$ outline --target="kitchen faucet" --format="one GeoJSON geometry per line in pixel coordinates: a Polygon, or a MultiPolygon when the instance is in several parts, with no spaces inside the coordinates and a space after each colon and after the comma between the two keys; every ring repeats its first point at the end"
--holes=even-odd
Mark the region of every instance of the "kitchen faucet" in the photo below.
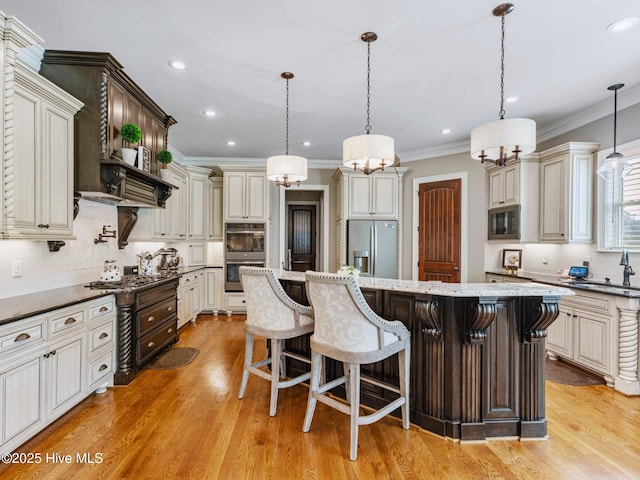
{"type": "Polygon", "coordinates": [[[630,276],[635,274],[635,273],[630,265],[629,266],[628,251],[625,249],[623,249],[621,258],[620,265],[624,266],[623,277],[623,286],[630,286],[630,276]]]}

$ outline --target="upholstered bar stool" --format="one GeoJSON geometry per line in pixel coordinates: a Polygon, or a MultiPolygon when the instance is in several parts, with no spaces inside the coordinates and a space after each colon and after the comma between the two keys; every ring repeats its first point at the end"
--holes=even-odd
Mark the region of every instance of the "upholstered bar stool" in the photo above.
{"type": "Polygon", "coordinates": [[[271,381],[270,416],[276,415],[278,390],[298,384],[311,378],[309,372],[290,379],[284,379],[285,356],[310,364],[309,359],[284,350],[284,340],[300,336],[312,332],[314,328],[313,308],[298,304],[287,295],[278,280],[273,269],[242,266],[239,271],[247,306],[245,358],[241,385],[238,398],[243,398],[250,373],[271,381]],[[253,362],[254,335],[262,336],[270,340],[270,356],[262,360],[253,362]],[[260,369],[270,364],[270,372],[260,369]]]}
{"type": "Polygon", "coordinates": [[[314,311],[315,329],[311,339],[311,380],[307,408],[303,428],[304,433],[309,431],[317,400],[350,416],[350,460],[357,460],[358,426],[373,423],[400,407],[403,429],[409,429],[410,333],[400,321],[388,321],[378,316],[367,304],[354,276],[311,272],[307,270],[305,274],[307,295],[314,311]],[[360,365],[373,363],[387,358],[397,353],[399,357],[399,388],[368,379],[360,376],[360,365]],[[368,382],[399,394],[398,398],[370,414],[360,416],[360,381],[368,382]],[[345,365],[345,376],[325,382],[323,378],[324,357],[335,359],[345,365]],[[344,383],[347,393],[347,404],[327,395],[330,390],[344,383]]]}

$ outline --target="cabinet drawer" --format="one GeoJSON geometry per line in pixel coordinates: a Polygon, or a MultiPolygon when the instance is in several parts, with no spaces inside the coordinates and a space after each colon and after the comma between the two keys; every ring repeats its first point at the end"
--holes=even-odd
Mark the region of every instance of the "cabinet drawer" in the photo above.
{"type": "Polygon", "coordinates": [[[610,313],[615,302],[614,298],[606,295],[590,294],[586,295],[581,292],[569,297],[564,297],[561,299],[561,303],[566,306],[572,308],[578,307],[590,310],[596,312],[606,314],[610,313]]]}
{"type": "Polygon", "coordinates": [[[30,322],[24,325],[12,328],[6,327],[0,330],[0,354],[10,351],[14,353],[38,343],[44,343],[45,333],[45,322],[43,317],[39,322],[30,322]]]}
{"type": "Polygon", "coordinates": [[[177,326],[175,318],[174,319],[160,326],[137,341],[136,358],[137,356],[137,365],[139,366],[154,356],[155,354],[175,340],[177,333],[177,326]]]}
{"type": "Polygon", "coordinates": [[[89,308],[89,321],[94,320],[103,318],[103,317],[112,313],[115,311],[115,301],[113,297],[110,297],[94,304],[89,308]]]}
{"type": "Polygon", "coordinates": [[[90,354],[113,340],[113,324],[109,322],[94,328],[91,330],[89,340],[89,350],[90,354]]]}
{"type": "Polygon", "coordinates": [[[91,362],[89,372],[89,385],[93,385],[93,384],[101,379],[106,376],[113,373],[113,368],[114,364],[113,359],[113,352],[109,350],[109,352],[99,357],[95,360],[91,362]]]}
{"type": "Polygon", "coordinates": [[[175,281],[145,290],[136,295],[136,303],[138,308],[141,309],[150,305],[157,303],[157,302],[175,295],[178,282],[176,278],[175,281]]]}
{"type": "Polygon", "coordinates": [[[137,334],[139,337],[143,335],[176,314],[177,297],[174,295],[158,303],[143,309],[137,313],[137,334]]]}
{"type": "Polygon", "coordinates": [[[71,309],[66,309],[55,312],[52,316],[49,317],[50,332],[51,336],[56,336],[82,327],[85,323],[85,313],[83,307],[78,307],[71,309]]]}
{"type": "Polygon", "coordinates": [[[236,294],[232,294],[230,295],[226,295],[226,305],[227,309],[232,310],[242,310],[246,309],[246,300],[244,295],[236,294]]]}

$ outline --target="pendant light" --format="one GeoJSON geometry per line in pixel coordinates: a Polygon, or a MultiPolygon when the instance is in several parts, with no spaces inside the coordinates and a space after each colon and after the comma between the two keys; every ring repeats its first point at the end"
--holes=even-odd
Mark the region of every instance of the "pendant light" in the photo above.
{"type": "Polygon", "coordinates": [[[370,90],[371,56],[370,51],[371,47],[371,43],[377,40],[377,34],[373,32],[366,32],[361,35],[361,40],[367,43],[367,115],[364,135],[353,136],[344,140],[343,145],[343,165],[359,170],[368,175],[378,170],[383,171],[385,166],[391,166],[394,162],[394,138],[385,135],[371,134],[370,115],[370,90]]]}
{"type": "Polygon", "coordinates": [[[281,186],[288,189],[294,182],[299,186],[301,181],[307,180],[307,159],[303,157],[297,156],[289,155],[288,151],[289,145],[289,80],[293,78],[294,74],[290,72],[283,72],[280,76],[286,80],[286,133],[285,154],[274,156],[267,158],[267,162],[266,173],[269,180],[274,181],[277,186],[281,186]]]}
{"type": "Polygon", "coordinates": [[[517,159],[521,156],[535,151],[536,145],[536,125],[533,120],[522,118],[505,119],[504,100],[504,74],[505,16],[513,11],[514,5],[509,2],[496,7],[493,11],[493,15],[501,18],[501,65],[500,88],[500,103],[499,120],[479,126],[472,130],[470,143],[471,157],[482,162],[488,161],[503,167],[510,159],[517,159]]]}
{"type": "Polygon", "coordinates": [[[606,157],[603,164],[597,169],[597,173],[601,178],[606,179],[607,175],[617,170],[622,171],[629,166],[628,162],[625,160],[624,156],[616,151],[617,121],[617,91],[622,88],[625,84],[615,84],[608,87],[607,89],[614,92],[614,122],[613,145],[613,152],[606,157]]]}

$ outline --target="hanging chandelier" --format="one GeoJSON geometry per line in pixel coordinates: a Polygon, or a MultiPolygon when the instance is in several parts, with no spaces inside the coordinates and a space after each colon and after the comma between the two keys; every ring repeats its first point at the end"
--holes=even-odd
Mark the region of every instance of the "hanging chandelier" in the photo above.
{"type": "Polygon", "coordinates": [[[274,156],[267,158],[266,174],[268,179],[275,182],[276,185],[286,188],[290,187],[294,182],[299,186],[301,182],[307,180],[307,159],[303,157],[297,156],[289,155],[288,151],[289,147],[289,80],[293,78],[294,74],[290,72],[283,72],[280,76],[286,80],[286,129],[285,154],[274,156]]]}
{"type": "Polygon", "coordinates": [[[533,120],[522,118],[505,119],[504,100],[504,76],[505,66],[504,62],[505,42],[505,16],[513,11],[514,5],[509,2],[496,7],[493,11],[493,15],[501,18],[501,65],[500,88],[500,103],[499,120],[479,126],[472,130],[470,143],[471,157],[482,162],[488,161],[503,167],[510,159],[517,159],[521,156],[535,151],[536,145],[536,125],[533,120]]]}
{"type": "Polygon", "coordinates": [[[361,40],[367,43],[367,104],[365,134],[351,137],[344,140],[343,145],[343,165],[361,171],[365,174],[368,175],[378,170],[383,171],[385,166],[391,166],[394,162],[394,138],[385,135],[371,134],[370,115],[371,53],[371,43],[377,40],[377,34],[373,32],[366,32],[361,35],[361,40]]]}
{"type": "Polygon", "coordinates": [[[629,165],[622,154],[616,151],[617,123],[617,91],[622,88],[625,84],[615,84],[607,87],[607,89],[614,92],[614,120],[613,143],[613,152],[606,157],[603,164],[597,169],[597,174],[605,180],[608,174],[618,170],[624,173],[624,171],[629,165]]]}

